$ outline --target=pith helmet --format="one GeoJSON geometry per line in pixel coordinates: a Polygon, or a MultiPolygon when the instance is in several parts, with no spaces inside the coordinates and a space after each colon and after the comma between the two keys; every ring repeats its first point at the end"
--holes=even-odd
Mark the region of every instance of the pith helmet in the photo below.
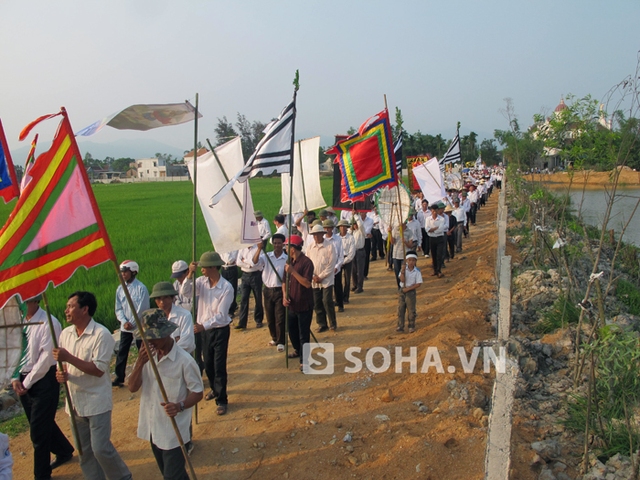
{"type": "Polygon", "coordinates": [[[322,221],[322,226],[325,228],[334,228],[335,226],[333,220],[329,219],[322,221]]]}
{"type": "Polygon", "coordinates": [[[150,297],[151,299],[160,297],[169,296],[174,296],[178,295],[178,293],[170,282],[159,282],[154,285],[150,297]]]}
{"type": "Polygon", "coordinates": [[[223,266],[224,264],[220,256],[217,252],[213,252],[209,251],[202,254],[198,263],[199,267],[208,267],[223,266]]]}

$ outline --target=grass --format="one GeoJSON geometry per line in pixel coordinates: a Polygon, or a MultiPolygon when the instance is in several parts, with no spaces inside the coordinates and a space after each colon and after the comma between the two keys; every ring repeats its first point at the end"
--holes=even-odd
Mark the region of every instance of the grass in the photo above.
{"type": "Polygon", "coordinates": [[[628,308],[630,313],[634,315],[640,315],[640,290],[630,282],[620,279],[617,284],[616,295],[628,308]]]}
{"type": "MultiPolygon", "coordinates": [[[[94,184],[93,189],[118,261],[129,259],[137,261],[140,266],[139,278],[150,290],[156,282],[170,280],[171,264],[178,259],[191,260],[193,247],[192,234],[192,184],[188,182],[162,182],[164,183],[94,184]]],[[[52,314],[63,322],[67,296],[75,290],[89,290],[97,296],[98,309],[95,315],[95,320],[114,330],[117,325],[114,312],[115,294],[118,283],[113,264],[107,263],[89,270],[80,269],[64,284],[55,289],[50,288],[47,292],[52,314]]],[[[278,212],[281,205],[280,177],[251,179],[251,185],[254,208],[261,210],[270,222],[278,212]]],[[[197,256],[213,247],[203,217],[198,209],[197,236],[197,256]]],[[[327,202],[331,203],[332,177],[321,177],[322,191],[327,202]]],[[[6,220],[15,205],[14,201],[7,205],[0,205],[0,217],[6,220]]]]}
{"type": "Polygon", "coordinates": [[[29,424],[25,413],[24,413],[0,423],[0,430],[11,438],[18,436],[20,434],[29,430],[29,424]]]}

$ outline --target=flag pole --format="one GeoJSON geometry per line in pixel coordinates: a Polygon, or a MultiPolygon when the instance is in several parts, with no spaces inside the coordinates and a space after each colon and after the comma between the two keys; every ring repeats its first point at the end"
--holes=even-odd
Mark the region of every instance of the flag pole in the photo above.
{"type": "MultiPolygon", "coordinates": [[[[406,247],[404,239],[403,217],[402,212],[402,206],[400,192],[399,184],[401,183],[401,178],[397,178],[396,187],[397,196],[398,204],[399,226],[400,238],[402,243],[403,251],[403,261],[406,256],[406,247]]],[[[384,94],[384,100],[385,108],[388,116],[388,110],[386,94],[384,94]]],[[[394,161],[395,159],[395,153],[394,155],[394,161]]]]}
{"type": "MultiPolygon", "coordinates": [[[[297,69],[293,81],[294,89],[293,110],[294,108],[292,124],[291,145],[291,166],[289,174],[290,178],[289,205],[289,215],[288,238],[290,239],[292,233],[293,219],[292,209],[294,165],[295,131],[295,122],[297,114],[296,100],[299,87],[299,72],[297,69]]],[[[289,294],[290,278],[290,273],[285,274],[285,295],[288,299],[289,294]]],[[[288,337],[288,313],[289,307],[285,306],[285,337],[288,337]]],[[[289,342],[285,340],[285,365],[288,370],[289,360],[288,348],[289,342]]],[[[288,255],[287,261],[291,266],[291,255],[288,255]]],[[[298,353],[302,355],[302,351],[298,353]]],[[[306,198],[305,200],[305,207],[306,205],[306,198]]]]}
{"type": "MultiPolygon", "coordinates": [[[[143,325],[139,317],[135,306],[131,297],[125,281],[116,261],[111,260],[116,272],[130,309],[133,315],[136,326],[148,355],[148,362],[151,367],[154,376],[156,380],[164,403],[170,403],[153,355],[145,334],[143,325]]],[[[184,457],[189,469],[190,475],[192,480],[197,480],[197,478],[185,446],[183,439],[176,422],[175,417],[169,417],[175,434],[177,438],[184,457]]],[[[175,346],[173,348],[180,348],[175,346]]],[[[195,284],[194,289],[195,292],[195,284]]]]}
{"type": "MultiPolygon", "coordinates": [[[[300,165],[300,173],[302,182],[303,196],[305,210],[308,210],[306,193],[306,189],[304,179],[304,171],[302,167],[302,160],[301,141],[299,141],[298,144],[299,157],[300,165]]],[[[292,219],[291,204],[289,214],[291,218],[289,223],[291,223],[292,219]]],[[[290,175],[292,178],[292,171],[290,175]]]]}
{"type": "MultiPolygon", "coordinates": [[[[198,130],[198,120],[199,94],[196,92],[195,99],[194,132],[194,146],[193,187],[192,210],[192,262],[197,262],[197,239],[196,235],[197,231],[197,164],[198,130]]],[[[192,289],[193,293],[192,298],[192,321],[194,325],[197,323],[197,299],[195,283],[196,283],[196,272],[194,272],[192,289]]],[[[194,407],[194,417],[196,425],[198,424],[198,409],[197,404],[194,407]]],[[[195,357],[195,349],[194,351],[194,359],[195,357]]],[[[189,279],[184,280],[188,281],[189,279]]]]}
{"type": "MultiPolygon", "coordinates": [[[[80,438],[77,427],[75,412],[67,382],[62,383],[69,411],[71,425],[74,435],[77,450],[79,455],[82,456],[83,454],[80,438]]],[[[46,313],[53,346],[55,349],[59,348],[52,320],[46,292],[43,292],[42,295],[46,313]]],[[[57,364],[58,371],[65,371],[62,362],[58,359],[57,364]]]]}

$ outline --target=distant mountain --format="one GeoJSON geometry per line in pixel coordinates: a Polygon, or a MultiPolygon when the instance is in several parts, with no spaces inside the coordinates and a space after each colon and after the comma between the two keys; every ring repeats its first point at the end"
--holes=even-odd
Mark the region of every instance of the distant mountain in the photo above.
{"type": "MultiPolygon", "coordinates": [[[[178,158],[183,158],[184,151],[172,146],[153,140],[124,139],[107,143],[99,143],[78,139],[78,145],[83,158],[87,152],[91,153],[92,157],[101,160],[107,157],[120,158],[132,158],[137,159],[154,157],[156,153],[170,154],[178,158]]],[[[23,165],[29,152],[30,145],[28,144],[23,147],[11,150],[12,159],[16,165],[23,165]]],[[[41,153],[50,148],[52,142],[39,142],[37,148],[37,154],[41,153]]]]}

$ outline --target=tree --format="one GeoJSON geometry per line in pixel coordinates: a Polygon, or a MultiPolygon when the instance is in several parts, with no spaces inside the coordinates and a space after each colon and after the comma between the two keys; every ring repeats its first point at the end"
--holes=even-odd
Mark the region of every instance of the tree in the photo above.
{"type": "Polygon", "coordinates": [[[494,136],[503,148],[502,152],[504,160],[515,163],[518,169],[523,169],[530,168],[533,164],[535,160],[543,151],[543,143],[530,132],[521,132],[513,103],[512,98],[505,98],[506,108],[501,110],[509,124],[509,130],[494,130],[494,136]]]}
{"type": "Polygon", "coordinates": [[[243,154],[246,161],[253,154],[257,146],[263,135],[263,132],[266,127],[266,124],[258,121],[249,122],[244,115],[238,113],[237,116],[236,128],[241,138],[243,154]]]}
{"type": "Polygon", "coordinates": [[[394,140],[399,138],[402,133],[406,133],[403,127],[404,122],[403,119],[401,110],[397,107],[396,106],[395,113],[395,125],[393,128],[393,134],[394,140]]]}
{"type": "Polygon", "coordinates": [[[475,132],[471,131],[469,135],[463,136],[461,138],[461,156],[463,163],[471,162],[476,160],[478,155],[477,146],[476,144],[477,140],[477,135],[475,132]]]}
{"type": "Polygon", "coordinates": [[[218,146],[230,140],[238,135],[235,130],[232,123],[227,120],[226,116],[223,116],[222,119],[218,118],[218,123],[214,130],[216,134],[216,142],[215,146],[218,146]]]}
{"type": "Polygon", "coordinates": [[[501,157],[495,144],[495,139],[484,139],[480,145],[480,152],[483,162],[487,165],[496,165],[501,162],[501,157]]]}
{"type": "Polygon", "coordinates": [[[126,172],[130,169],[130,163],[135,163],[135,159],[126,157],[128,158],[119,158],[115,160],[111,163],[111,167],[114,171],[127,173],[126,172]]]}

